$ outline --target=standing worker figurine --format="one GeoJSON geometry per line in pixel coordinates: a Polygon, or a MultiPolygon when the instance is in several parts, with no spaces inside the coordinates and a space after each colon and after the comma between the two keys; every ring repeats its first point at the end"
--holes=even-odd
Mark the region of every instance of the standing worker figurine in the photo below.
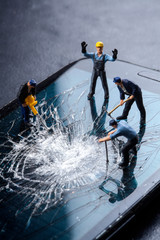
{"type": "Polygon", "coordinates": [[[88,95],[88,100],[90,100],[95,93],[95,91],[97,79],[99,76],[101,79],[101,80],[105,95],[104,97],[105,99],[109,98],[109,94],[107,81],[106,76],[105,67],[105,63],[108,61],[115,61],[117,58],[118,51],[119,50],[115,49],[112,51],[113,55],[112,56],[103,53],[103,46],[104,46],[102,42],[97,42],[96,45],[97,53],[88,53],[86,50],[87,45],[86,42],[82,42],[81,44],[82,48],[82,52],[87,58],[91,58],[93,61],[93,68],[91,80],[90,91],[88,95]]]}
{"type": "Polygon", "coordinates": [[[34,99],[35,98],[36,90],[36,81],[33,79],[30,80],[30,81],[26,83],[22,86],[21,87],[19,91],[17,96],[21,107],[22,116],[26,127],[31,126],[30,122],[29,121],[30,116],[31,118],[30,111],[28,105],[27,105],[25,100],[29,95],[33,95],[34,99]]]}
{"type": "Polygon", "coordinates": [[[134,83],[126,79],[122,79],[119,77],[115,77],[113,81],[117,86],[120,92],[120,96],[121,102],[120,100],[120,105],[123,105],[125,97],[125,93],[127,95],[129,95],[129,101],[128,101],[125,103],[125,107],[121,116],[117,117],[117,120],[126,119],[129,113],[131,107],[135,100],[137,105],[137,106],[140,112],[141,117],[140,121],[140,125],[144,125],[146,122],[146,112],[143,103],[142,93],[140,87],[134,83]]]}
{"type": "Polygon", "coordinates": [[[116,121],[112,119],[111,121],[110,119],[109,125],[116,129],[112,131],[105,137],[98,140],[100,141],[98,142],[102,142],[112,140],[117,137],[119,136],[123,136],[127,138],[128,140],[123,147],[121,151],[123,156],[123,158],[121,162],[120,161],[119,166],[123,168],[123,167],[127,167],[129,163],[129,150],[133,149],[132,150],[135,156],[137,154],[136,145],[138,142],[138,136],[136,132],[133,128],[129,126],[127,122],[123,120],[119,122],[116,121]]]}

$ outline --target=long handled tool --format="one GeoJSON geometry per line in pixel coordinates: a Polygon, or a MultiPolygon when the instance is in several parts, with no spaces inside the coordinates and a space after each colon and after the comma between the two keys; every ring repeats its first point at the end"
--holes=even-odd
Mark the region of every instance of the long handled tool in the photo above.
{"type": "Polygon", "coordinates": [[[107,141],[105,141],[105,145],[106,155],[106,177],[104,178],[107,178],[108,168],[109,163],[108,152],[107,141]]]}
{"type": "MultiPolygon", "coordinates": [[[[109,115],[119,107],[122,105],[119,104],[109,112],[107,112],[108,114],[109,115]]],[[[124,100],[123,104],[124,103],[130,100],[129,98],[125,100],[124,100]]]]}
{"type": "MultiPolygon", "coordinates": [[[[108,169],[109,161],[108,154],[107,141],[105,141],[106,156],[106,177],[104,178],[107,178],[108,169]]],[[[109,112],[105,109],[106,113],[107,111],[108,116],[114,120],[115,120],[111,115],[111,113],[115,110],[120,106],[122,106],[120,104],[118,105],[113,109],[109,112]]],[[[130,100],[129,98],[125,100],[124,103],[130,100]]]]}

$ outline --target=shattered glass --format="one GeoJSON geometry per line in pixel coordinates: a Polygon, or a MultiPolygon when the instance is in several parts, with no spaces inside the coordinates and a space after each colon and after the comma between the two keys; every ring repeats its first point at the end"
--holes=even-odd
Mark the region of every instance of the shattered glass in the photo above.
{"type": "MultiPolygon", "coordinates": [[[[86,239],[87,233],[93,231],[94,227],[107,217],[105,224],[111,227],[112,222],[122,217],[124,212],[141,197],[142,186],[144,196],[150,187],[144,182],[157,171],[160,166],[158,156],[160,147],[158,118],[160,114],[156,106],[160,99],[158,95],[144,91],[145,106],[147,114],[147,124],[139,127],[139,113],[135,103],[129,115],[128,122],[138,132],[139,140],[137,147],[138,152],[137,156],[130,154],[130,163],[128,168],[122,170],[117,166],[121,159],[121,148],[125,142],[125,138],[120,137],[116,140],[105,143],[98,143],[98,138],[105,136],[111,128],[107,125],[110,119],[106,112],[117,105],[120,99],[113,97],[117,95],[117,89],[109,82],[110,94],[109,100],[104,100],[101,91],[101,85],[97,83],[97,92],[91,101],[87,101],[88,87],[90,79],[90,73],[74,68],[62,75],[59,79],[37,95],[38,102],[37,109],[40,115],[33,118],[31,128],[25,129],[21,120],[19,108],[0,121],[0,202],[1,206],[0,221],[0,236],[10,239],[18,239],[23,236],[27,239],[39,239],[40,233],[46,239],[86,239]]],[[[123,110],[119,108],[112,114],[115,118],[123,110]]]]}

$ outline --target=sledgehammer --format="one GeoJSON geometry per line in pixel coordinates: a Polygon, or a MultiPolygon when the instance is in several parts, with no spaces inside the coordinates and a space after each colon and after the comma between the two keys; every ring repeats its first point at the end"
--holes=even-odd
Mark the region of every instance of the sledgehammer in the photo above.
{"type": "MultiPolygon", "coordinates": [[[[114,111],[119,107],[122,105],[120,104],[119,104],[109,112],[106,113],[110,116],[110,114],[114,111]]],[[[124,99],[123,104],[131,99],[129,98],[125,100],[124,99]]]]}

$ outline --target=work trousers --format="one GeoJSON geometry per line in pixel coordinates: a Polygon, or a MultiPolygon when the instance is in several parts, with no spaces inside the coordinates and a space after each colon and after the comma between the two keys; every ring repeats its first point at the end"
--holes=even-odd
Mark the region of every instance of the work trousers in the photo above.
{"type": "Polygon", "coordinates": [[[146,113],[143,103],[142,93],[140,91],[139,94],[134,97],[134,98],[130,100],[125,103],[125,107],[123,111],[123,114],[122,114],[126,119],[127,117],[131,107],[135,100],[137,105],[137,106],[140,112],[141,118],[141,120],[145,121],[146,117],[146,113]]]}
{"type": "Polygon", "coordinates": [[[124,163],[128,164],[129,162],[129,150],[133,149],[133,151],[136,155],[137,150],[136,152],[136,145],[138,142],[138,137],[136,137],[132,139],[127,141],[126,143],[123,147],[121,151],[123,155],[124,159],[124,161],[123,159],[124,163]]]}
{"type": "Polygon", "coordinates": [[[106,72],[103,70],[99,70],[93,69],[91,80],[90,90],[89,94],[93,95],[95,94],[95,90],[96,86],[97,78],[100,77],[104,91],[105,95],[105,97],[109,97],[109,93],[107,81],[106,76],[106,72]]]}
{"type": "Polygon", "coordinates": [[[21,103],[20,105],[21,107],[21,111],[24,122],[27,123],[29,122],[29,115],[30,111],[28,105],[27,107],[23,107],[21,103]]]}

